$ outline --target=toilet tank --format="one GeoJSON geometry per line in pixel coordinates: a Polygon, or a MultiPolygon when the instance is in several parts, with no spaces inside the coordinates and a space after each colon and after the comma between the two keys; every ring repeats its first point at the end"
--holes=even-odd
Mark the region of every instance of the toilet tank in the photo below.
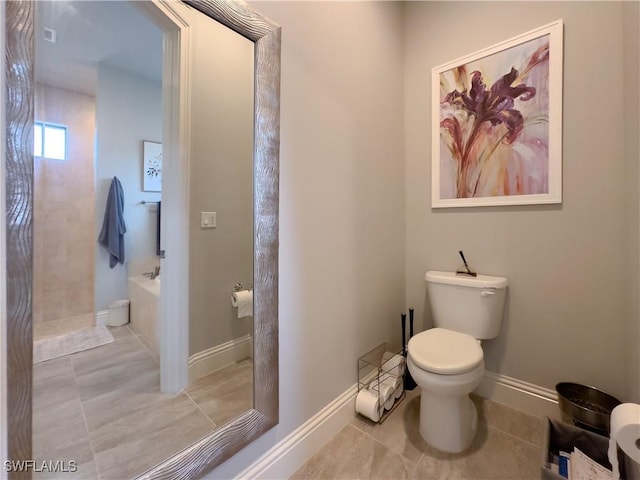
{"type": "Polygon", "coordinates": [[[503,316],[508,280],[503,277],[480,275],[476,277],[461,275],[451,272],[428,271],[425,276],[429,301],[435,326],[468,334],[477,339],[488,339],[495,338],[499,333],[503,316]]]}

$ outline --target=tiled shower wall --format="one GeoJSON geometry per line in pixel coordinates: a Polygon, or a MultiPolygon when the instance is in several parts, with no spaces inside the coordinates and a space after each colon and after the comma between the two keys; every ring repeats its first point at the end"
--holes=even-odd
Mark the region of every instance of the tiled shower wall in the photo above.
{"type": "Polygon", "coordinates": [[[90,325],[95,322],[94,293],[94,259],[97,242],[95,236],[94,163],[95,115],[95,97],[43,84],[37,84],[35,120],[64,125],[68,127],[68,153],[65,161],[34,157],[34,251],[33,318],[35,326],[43,327],[46,322],[61,321],[72,329],[80,323],[90,325]]]}

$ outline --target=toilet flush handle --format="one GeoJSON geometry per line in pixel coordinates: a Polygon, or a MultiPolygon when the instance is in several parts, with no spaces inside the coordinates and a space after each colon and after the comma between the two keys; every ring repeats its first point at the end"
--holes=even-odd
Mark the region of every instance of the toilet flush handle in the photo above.
{"type": "Polygon", "coordinates": [[[497,293],[496,289],[485,289],[480,292],[480,295],[484,297],[487,296],[494,295],[497,293]]]}

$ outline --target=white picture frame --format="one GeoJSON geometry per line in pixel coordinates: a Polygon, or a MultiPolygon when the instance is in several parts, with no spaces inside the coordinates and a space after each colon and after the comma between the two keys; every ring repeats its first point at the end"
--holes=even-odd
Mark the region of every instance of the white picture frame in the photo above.
{"type": "Polygon", "coordinates": [[[557,21],[432,69],[432,208],[562,203],[562,96],[563,74],[563,21],[557,21]]]}
{"type": "Polygon", "coordinates": [[[152,192],[162,192],[162,144],[157,142],[143,141],[143,170],[142,174],[143,180],[143,191],[152,192]]]}

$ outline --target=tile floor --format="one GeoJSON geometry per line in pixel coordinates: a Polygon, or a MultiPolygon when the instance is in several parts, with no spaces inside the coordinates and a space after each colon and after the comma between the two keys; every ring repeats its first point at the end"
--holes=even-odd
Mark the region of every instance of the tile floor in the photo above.
{"type": "MultiPolygon", "coordinates": [[[[159,394],[159,367],[157,362],[129,327],[111,328],[116,341],[107,345],[34,365],[34,419],[33,442],[35,460],[75,460],[79,466],[78,472],[67,474],[66,479],[122,479],[135,477],[180,449],[192,443],[252,405],[252,370],[250,361],[240,362],[197,381],[175,396],[159,394]]],[[[358,416],[290,477],[294,480],[329,479],[514,479],[540,479],[541,450],[543,431],[542,420],[474,396],[479,413],[479,429],[471,449],[461,454],[445,454],[427,446],[418,433],[419,391],[412,390],[384,423],[376,424],[358,416]]],[[[40,473],[33,476],[39,479],[65,476],[40,473]]]]}
{"type": "MultiPolygon", "coordinates": [[[[134,477],[209,433],[215,428],[252,406],[252,365],[250,360],[243,361],[196,381],[185,390],[173,396],[159,393],[159,364],[128,326],[109,329],[115,338],[115,342],[99,347],[34,365],[33,412],[33,454],[36,461],[74,460],[78,465],[78,471],[66,474],[66,478],[81,479],[126,479],[134,477]]],[[[64,478],[65,475],[38,473],[33,478],[64,478]]]]}
{"type": "Polygon", "coordinates": [[[376,424],[358,416],[297,471],[292,475],[291,480],[329,479],[425,479],[462,479],[466,480],[495,479],[525,480],[540,478],[541,450],[543,439],[543,420],[474,396],[479,413],[479,424],[478,433],[470,449],[462,454],[448,454],[435,450],[423,441],[418,431],[419,407],[419,389],[407,393],[404,400],[382,424],[376,424]]]}

